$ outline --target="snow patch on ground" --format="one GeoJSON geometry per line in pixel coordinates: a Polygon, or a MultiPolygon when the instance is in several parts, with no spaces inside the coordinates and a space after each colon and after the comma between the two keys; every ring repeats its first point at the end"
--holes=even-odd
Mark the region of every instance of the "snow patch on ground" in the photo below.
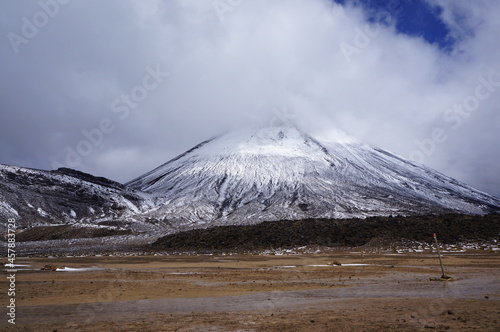
{"type": "Polygon", "coordinates": [[[84,268],[76,268],[65,267],[61,268],[57,268],[56,271],[59,272],[82,272],[99,270],[101,268],[96,267],[84,268]]]}

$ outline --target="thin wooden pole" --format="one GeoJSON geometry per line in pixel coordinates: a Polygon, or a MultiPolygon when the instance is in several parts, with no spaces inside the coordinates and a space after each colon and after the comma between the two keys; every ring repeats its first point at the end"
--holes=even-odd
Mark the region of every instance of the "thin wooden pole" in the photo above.
{"type": "Polygon", "coordinates": [[[439,246],[436,234],[434,233],[433,235],[436,245],[438,255],[441,268],[442,273],[442,277],[440,278],[446,279],[447,277],[445,273],[445,272],[441,257],[439,246]]]}

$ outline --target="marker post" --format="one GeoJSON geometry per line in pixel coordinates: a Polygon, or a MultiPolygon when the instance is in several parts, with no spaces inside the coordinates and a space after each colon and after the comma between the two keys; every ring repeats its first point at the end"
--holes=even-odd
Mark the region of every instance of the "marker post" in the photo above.
{"type": "Polygon", "coordinates": [[[436,245],[438,256],[441,268],[442,274],[441,279],[450,279],[451,277],[446,276],[444,268],[441,257],[440,250],[437,238],[437,235],[434,233],[433,235],[436,245]]]}

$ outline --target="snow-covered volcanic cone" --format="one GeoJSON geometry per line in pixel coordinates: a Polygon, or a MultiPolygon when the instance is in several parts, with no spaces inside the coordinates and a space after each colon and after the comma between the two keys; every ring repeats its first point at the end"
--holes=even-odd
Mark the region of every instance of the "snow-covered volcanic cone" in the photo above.
{"type": "Polygon", "coordinates": [[[163,219],[182,224],[246,224],[272,220],[313,218],[341,218],[396,215],[432,214],[454,212],[472,214],[483,214],[500,210],[499,200],[428,168],[382,150],[365,145],[343,134],[336,132],[327,138],[313,137],[292,126],[278,126],[233,132],[206,141],[148,173],[126,184],[129,189],[150,193],[157,207],[147,212],[147,216],[163,219]]]}

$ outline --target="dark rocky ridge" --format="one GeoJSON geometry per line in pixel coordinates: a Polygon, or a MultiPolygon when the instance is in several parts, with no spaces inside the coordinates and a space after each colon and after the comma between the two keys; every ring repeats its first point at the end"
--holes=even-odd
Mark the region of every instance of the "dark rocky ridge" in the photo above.
{"type": "Polygon", "coordinates": [[[310,219],[295,221],[284,221],[264,222],[256,225],[234,226],[222,226],[205,229],[197,229],[166,236],[159,239],[151,245],[151,250],[176,251],[241,251],[316,245],[331,247],[344,246],[360,246],[375,242],[385,245],[403,240],[431,242],[433,233],[438,234],[440,241],[444,243],[457,243],[463,241],[475,241],[497,239],[500,235],[500,214],[493,214],[482,216],[476,216],[452,214],[438,216],[384,217],[372,217],[364,219],[344,219],[340,220],[318,219],[310,219]]]}
{"type": "Polygon", "coordinates": [[[86,173],[76,170],[68,168],[60,168],[56,170],[51,172],[58,174],[68,175],[72,177],[80,179],[87,182],[97,184],[103,186],[121,190],[126,189],[124,185],[115,181],[113,181],[103,177],[97,177],[90,174],[86,173]]]}

